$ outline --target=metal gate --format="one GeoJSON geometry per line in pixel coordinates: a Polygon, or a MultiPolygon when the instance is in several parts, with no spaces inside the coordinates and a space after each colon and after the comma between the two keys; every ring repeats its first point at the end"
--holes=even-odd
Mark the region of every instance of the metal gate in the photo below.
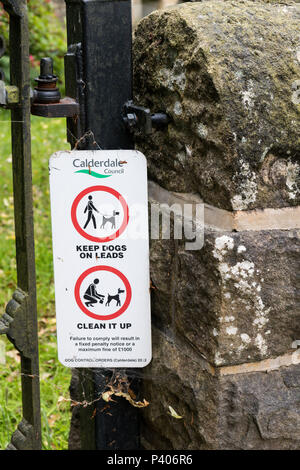
{"type": "MultiPolygon", "coordinates": [[[[11,109],[12,149],[12,159],[16,249],[17,275],[17,288],[7,305],[6,310],[0,319],[0,334],[5,334],[19,352],[21,357],[21,372],[23,417],[12,437],[11,441],[7,448],[11,450],[41,449],[41,431],[38,348],[35,267],[33,217],[30,126],[30,78],[28,21],[26,0],[2,0],[3,5],[9,16],[10,29],[9,36],[10,50],[14,52],[10,56],[10,68],[11,86],[6,86],[3,80],[3,73],[0,74],[0,105],[11,109]]],[[[4,53],[3,40],[0,55],[4,53]]]]}
{"type": "MultiPolygon", "coordinates": [[[[41,449],[41,432],[36,294],[33,220],[30,127],[30,113],[46,117],[66,117],[68,139],[72,147],[78,149],[92,149],[133,148],[133,137],[124,123],[134,126],[138,122],[148,129],[151,124],[150,111],[132,104],[132,68],[131,51],[132,45],[131,0],[66,0],[67,15],[68,49],[65,58],[66,98],[60,100],[59,93],[52,101],[56,79],[51,80],[52,66],[48,59],[42,61],[37,90],[30,92],[29,38],[27,8],[27,0],[3,0],[3,5],[10,18],[10,67],[11,85],[6,86],[0,75],[0,105],[11,109],[13,173],[17,274],[18,286],[7,306],[6,311],[0,320],[0,334],[5,334],[21,354],[21,363],[23,418],[12,438],[7,449],[41,449]]],[[[134,449],[139,447],[139,418],[136,410],[123,400],[118,402],[112,411],[110,419],[99,412],[95,420],[91,420],[91,406],[81,408],[81,443],[83,449],[134,449]]],[[[100,375],[96,371],[81,370],[82,396],[91,398],[92,403],[95,397],[95,388],[104,387],[103,379],[111,375],[111,371],[102,371],[100,375]]],[[[102,405],[97,399],[97,408],[102,405]]],[[[4,50],[0,48],[0,58],[4,50]]]]}

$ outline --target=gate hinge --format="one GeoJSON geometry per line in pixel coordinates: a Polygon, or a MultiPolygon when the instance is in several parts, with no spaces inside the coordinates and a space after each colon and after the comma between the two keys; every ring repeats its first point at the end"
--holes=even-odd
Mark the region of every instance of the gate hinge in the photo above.
{"type": "Polygon", "coordinates": [[[152,114],[149,108],[144,107],[136,105],[130,100],[125,103],[122,112],[122,118],[124,123],[128,129],[132,131],[137,130],[146,135],[152,134],[153,127],[158,128],[162,128],[168,125],[170,119],[168,115],[164,113],[156,113],[152,114]]]}
{"type": "Polygon", "coordinates": [[[21,352],[26,357],[30,358],[32,354],[32,350],[30,338],[26,333],[28,327],[27,323],[28,313],[28,294],[24,292],[19,288],[17,288],[13,295],[11,300],[7,304],[5,312],[0,319],[0,334],[6,334],[8,338],[13,344],[17,350],[21,352]]]}
{"type": "Polygon", "coordinates": [[[31,114],[43,117],[51,118],[66,117],[71,117],[75,118],[79,113],[79,105],[75,99],[68,97],[61,99],[60,93],[56,85],[58,78],[57,76],[53,74],[53,61],[50,57],[41,58],[40,65],[40,75],[35,80],[37,84],[32,93],[31,102],[31,114]]]}
{"type": "Polygon", "coordinates": [[[6,448],[6,450],[31,450],[36,448],[36,440],[35,435],[34,428],[24,417],[19,424],[17,429],[12,436],[11,441],[6,448]]]}

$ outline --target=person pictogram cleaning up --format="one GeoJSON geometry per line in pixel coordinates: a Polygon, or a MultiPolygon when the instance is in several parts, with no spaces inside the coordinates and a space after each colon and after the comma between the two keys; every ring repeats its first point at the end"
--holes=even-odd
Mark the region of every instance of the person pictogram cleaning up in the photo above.
{"type": "Polygon", "coordinates": [[[100,213],[99,212],[94,205],[92,201],[92,195],[88,196],[88,202],[85,208],[84,213],[88,212],[88,217],[84,226],[84,230],[86,228],[90,221],[91,219],[96,230],[96,221],[95,217],[93,213],[94,211],[98,213],[100,213]]]}
{"type": "Polygon", "coordinates": [[[86,301],[85,304],[87,307],[93,307],[99,300],[99,303],[103,303],[104,299],[105,296],[98,293],[96,289],[96,285],[99,284],[99,279],[95,279],[88,287],[85,292],[84,296],[83,296],[86,301]]]}

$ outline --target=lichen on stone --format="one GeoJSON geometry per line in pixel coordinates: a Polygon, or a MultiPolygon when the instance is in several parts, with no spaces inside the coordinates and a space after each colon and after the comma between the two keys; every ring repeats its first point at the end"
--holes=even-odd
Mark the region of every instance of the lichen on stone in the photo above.
{"type": "Polygon", "coordinates": [[[299,162],[300,158],[300,104],[293,100],[295,85],[300,79],[299,40],[300,5],[296,3],[278,4],[248,1],[211,1],[198,3],[186,3],[153,13],[140,22],[135,32],[134,49],[134,94],[137,102],[150,108],[152,112],[163,111],[170,115],[171,121],[167,128],[155,131],[152,136],[136,135],[137,147],[147,155],[149,166],[149,177],[167,189],[179,192],[197,192],[205,202],[230,210],[243,210],[268,207],[281,207],[300,204],[299,162]],[[265,166],[271,153],[276,161],[285,160],[287,167],[285,184],[265,178],[265,166]],[[178,165],[177,155],[188,146],[190,156],[178,165]]]}

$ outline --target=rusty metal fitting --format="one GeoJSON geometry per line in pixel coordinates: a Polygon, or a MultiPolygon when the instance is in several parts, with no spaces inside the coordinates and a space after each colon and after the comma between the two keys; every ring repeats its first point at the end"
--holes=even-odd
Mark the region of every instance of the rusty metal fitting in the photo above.
{"type": "Polygon", "coordinates": [[[75,119],[79,112],[79,106],[75,99],[67,97],[62,99],[59,91],[56,85],[57,83],[58,77],[53,74],[53,62],[51,58],[46,57],[41,59],[40,64],[40,76],[34,80],[39,84],[34,89],[31,98],[31,114],[49,118],[70,117],[75,119]]]}
{"type": "Polygon", "coordinates": [[[34,99],[35,103],[40,103],[44,104],[57,103],[60,101],[61,96],[59,90],[56,85],[57,83],[58,77],[53,74],[53,61],[50,57],[46,57],[41,59],[40,64],[40,73],[39,77],[35,79],[37,86],[34,90],[34,99]]]}

